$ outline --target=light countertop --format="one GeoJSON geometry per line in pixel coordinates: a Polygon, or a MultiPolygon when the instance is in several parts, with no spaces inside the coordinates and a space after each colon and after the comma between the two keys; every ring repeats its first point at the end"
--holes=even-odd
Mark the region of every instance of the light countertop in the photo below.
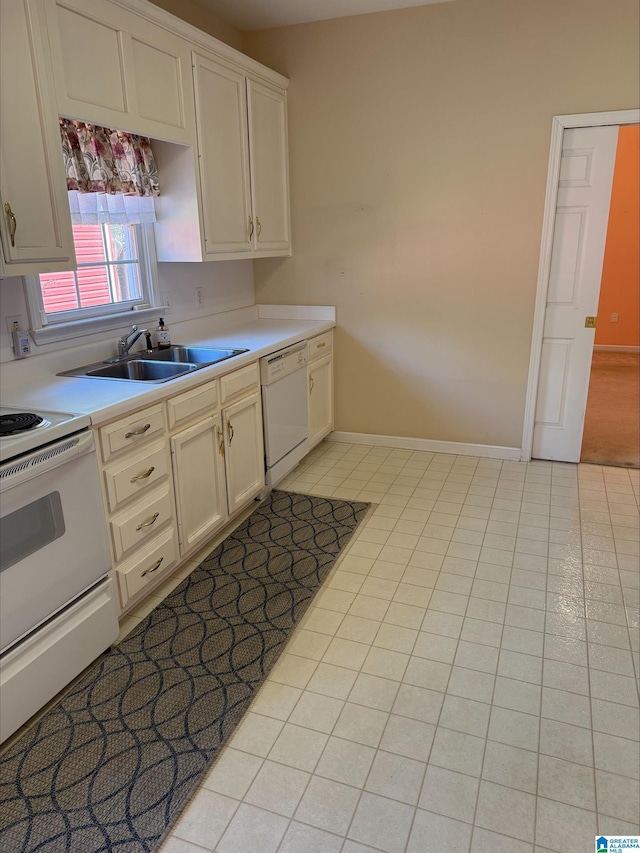
{"type": "Polygon", "coordinates": [[[223,319],[211,318],[209,330],[203,331],[203,323],[181,323],[171,327],[172,344],[212,346],[223,348],[247,348],[247,352],[173,380],[157,384],[129,381],[56,376],[56,372],[81,366],[89,362],[80,360],[63,366],[54,358],[46,360],[50,366],[48,370],[40,366],[30,371],[27,381],[15,381],[16,370],[11,371],[13,382],[3,381],[2,401],[4,405],[32,410],[63,411],[90,415],[92,424],[98,425],[128,413],[171,397],[247,365],[284,347],[329,330],[335,326],[335,312],[328,307],[276,306],[255,306],[255,310],[228,312],[223,319]]]}

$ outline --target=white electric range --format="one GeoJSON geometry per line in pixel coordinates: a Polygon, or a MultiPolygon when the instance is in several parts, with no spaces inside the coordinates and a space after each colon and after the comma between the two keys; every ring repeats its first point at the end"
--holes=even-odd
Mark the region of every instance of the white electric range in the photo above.
{"type": "Polygon", "coordinates": [[[89,416],[45,411],[29,412],[3,407],[0,411],[0,742],[4,741],[111,645],[119,633],[113,583],[109,577],[110,561],[94,441],[89,416]]]}
{"type": "Polygon", "coordinates": [[[90,427],[90,419],[88,415],[42,411],[34,412],[2,406],[0,410],[0,462],[10,459],[75,432],[90,427]]]}

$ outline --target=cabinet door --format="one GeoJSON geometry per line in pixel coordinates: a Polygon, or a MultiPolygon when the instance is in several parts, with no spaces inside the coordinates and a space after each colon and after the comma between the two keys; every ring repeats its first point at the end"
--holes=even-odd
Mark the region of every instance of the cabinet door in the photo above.
{"type": "Polygon", "coordinates": [[[264,466],[264,451],[260,394],[258,392],[223,410],[225,441],[225,460],[227,483],[228,507],[231,515],[260,492],[264,486],[265,471],[264,466]]]}
{"type": "Polygon", "coordinates": [[[223,458],[224,448],[220,414],[205,419],[171,438],[171,450],[181,556],[183,556],[208,537],[223,524],[227,517],[223,458]]]}
{"type": "Polygon", "coordinates": [[[255,224],[254,237],[254,251],[282,254],[290,249],[290,232],[287,136],[286,92],[265,86],[249,79],[247,84],[248,98],[252,204],[255,224]]]}
{"type": "Polygon", "coordinates": [[[253,227],[250,209],[249,168],[245,80],[244,75],[195,53],[194,66],[198,146],[204,232],[205,253],[210,256],[220,253],[248,253],[251,249],[253,227]]]}
{"type": "Polygon", "coordinates": [[[309,448],[313,446],[333,430],[333,367],[332,356],[328,356],[308,365],[308,410],[309,432],[309,448]]]}
{"type": "Polygon", "coordinates": [[[57,115],[43,67],[39,22],[32,17],[32,7],[24,0],[3,0],[0,4],[0,200],[1,207],[0,230],[4,262],[3,271],[7,276],[76,268],[57,115]]]}
{"type": "Polygon", "coordinates": [[[105,0],[46,0],[47,18],[58,107],[61,114],[107,126],[155,137],[194,144],[194,117],[189,44],[178,36],[105,0]]]}

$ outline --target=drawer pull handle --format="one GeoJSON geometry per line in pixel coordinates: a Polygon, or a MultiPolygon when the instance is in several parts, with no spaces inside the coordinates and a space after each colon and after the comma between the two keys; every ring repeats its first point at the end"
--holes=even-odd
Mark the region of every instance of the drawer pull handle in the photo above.
{"type": "Polygon", "coordinates": [[[125,434],[126,439],[136,436],[142,435],[148,431],[151,427],[151,423],[147,423],[141,427],[125,434]]]}
{"type": "Polygon", "coordinates": [[[155,512],[151,518],[141,523],[136,526],[136,531],[139,531],[144,528],[153,525],[159,516],[160,512],[155,512]]]}
{"type": "Polygon", "coordinates": [[[5,213],[9,221],[9,229],[11,246],[15,248],[15,236],[17,228],[17,222],[16,217],[11,208],[10,204],[7,202],[4,206],[5,213]]]}
{"type": "Polygon", "coordinates": [[[313,391],[314,385],[314,377],[309,377],[309,391],[310,393],[313,391]]]}
{"type": "Polygon", "coordinates": [[[323,348],[326,346],[326,342],[322,342],[317,344],[317,348],[323,348]]]}
{"type": "Polygon", "coordinates": [[[155,466],[152,466],[144,472],[140,474],[134,476],[129,479],[131,483],[148,478],[153,472],[155,470],[155,466]]]}
{"type": "Polygon", "coordinates": [[[219,445],[218,449],[221,456],[224,456],[224,439],[223,432],[218,425],[216,428],[219,445]]]}
{"type": "Polygon", "coordinates": [[[234,435],[234,429],[231,423],[227,421],[227,427],[229,438],[229,445],[231,445],[234,435]]]}
{"type": "Polygon", "coordinates": [[[254,232],[254,226],[253,219],[250,215],[248,221],[249,225],[249,229],[248,242],[251,242],[254,232]]]}
{"type": "Polygon", "coordinates": [[[262,227],[259,217],[256,217],[257,229],[257,235],[258,241],[260,238],[262,227]]]}
{"type": "Polygon", "coordinates": [[[160,557],[157,561],[152,567],[147,569],[141,573],[141,577],[143,577],[148,574],[156,571],[160,566],[163,561],[164,557],[160,557]]]}

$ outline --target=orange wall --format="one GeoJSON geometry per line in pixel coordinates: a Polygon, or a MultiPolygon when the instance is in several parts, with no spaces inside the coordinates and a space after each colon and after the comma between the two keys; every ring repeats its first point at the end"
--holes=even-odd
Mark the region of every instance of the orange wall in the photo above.
{"type": "Polygon", "coordinates": [[[613,182],[598,312],[597,330],[595,340],[595,345],[624,346],[640,346],[639,300],[640,288],[640,254],[639,245],[640,223],[640,127],[636,125],[620,126],[613,182]],[[612,313],[619,313],[618,322],[611,322],[612,313]]]}

